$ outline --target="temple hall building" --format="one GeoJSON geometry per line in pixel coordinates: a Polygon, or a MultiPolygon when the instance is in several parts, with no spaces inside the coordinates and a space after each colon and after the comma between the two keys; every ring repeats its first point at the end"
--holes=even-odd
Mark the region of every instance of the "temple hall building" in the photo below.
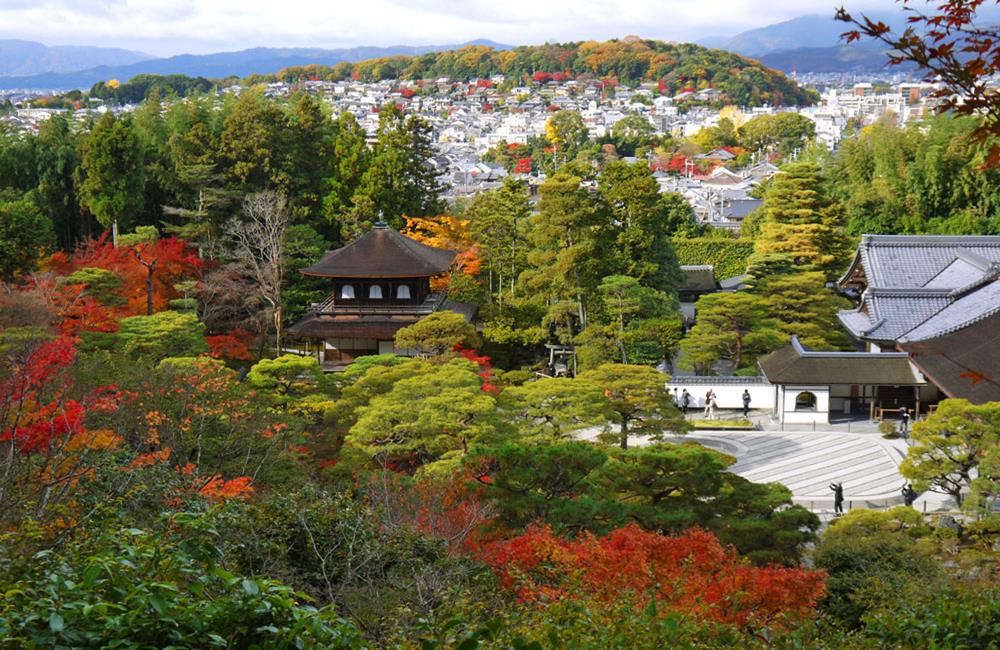
{"type": "Polygon", "coordinates": [[[838,317],[850,334],[870,351],[905,352],[925,377],[947,397],[967,399],[975,403],[1000,400],[1000,236],[932,236],[864,235],[851,265],[838,282],[842,291],[854,296],[858,303],[856,309],[841,312],[838,317]]]}
{"type": "Polygon", "coordinates": [[[449,300],[445,291],[432,291],[432,278],[449,273],[457,251],[432,247],[406,237],[380,221],[367,233],[344,247],[326,252],[320,260],[301,271],[305,275],[328,279],[331,292],[325,300],[314,304],[302,319],[287,329],[288,336],[303,340],[306,350],[317,357],[325,370],[339,370],[360,356],[387,353],[408,354],[407,350],[396,350],[393,337],[397,331],[436,311],[447,310],[459,313],[471,320],[477,310],[475,305],[449,300]]]}

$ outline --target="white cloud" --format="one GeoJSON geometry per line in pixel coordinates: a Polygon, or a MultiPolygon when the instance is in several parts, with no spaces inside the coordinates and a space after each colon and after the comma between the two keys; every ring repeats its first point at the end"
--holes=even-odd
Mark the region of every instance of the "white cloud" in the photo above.
{"type": "MultiPolygon", "coordinates": [[[[429,44],[458,43],[478,37],[514,44],[611,38],[633,33],[646,37],[691,41],[712,34],[731,34],[808,13],[832,15],[838,0],[597,0],[287,0],[276,2],[272,0],[0,0],[0,37],[33,39],[49,44],[88,44],[125,47],[162,55],[190,52],[198,53],[258,46],[294,46],[339,47],[358,45],[429,44]]],[[[849,9],[899,10],[894,0],[843,0],[849,9]]]]}

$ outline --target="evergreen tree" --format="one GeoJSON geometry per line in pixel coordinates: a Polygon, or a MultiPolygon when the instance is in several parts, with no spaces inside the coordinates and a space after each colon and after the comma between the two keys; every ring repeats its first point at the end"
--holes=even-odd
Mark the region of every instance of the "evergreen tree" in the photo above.
{"type": "Polygon", "coordinates": [[[841,269],[846,252],[846,243],[842,235],[839,209],[822,194],[819,170],[815,165],[803,163],[787,166],[775,179],[765,195],[763,207],[765,215],[749,264],[748,272],[759,280],[781,272],[816,270],[825,272],[832,280],[841,269]]]}
{"type": "Polygon", "coordinates": [[[294,220],[307,221],[310,225],[319,226],[324,225],[318,222],[329,171],[333,165],[335,128],[325,107],[318,99],[307,93],[301,93],[292,99],[285,121],[283,131],[286,153],[283,164],[288,181],[287,194],[290,198],[290,209],[294,220]]]}
{"type": "Polygon", "coordinates": [[[62,115],[55,115],[41,124],[37,138],[36,159],[38,183],[36,202],[51,223],[61,249],[71,249],[82,236],[89,233],[93,222],[82,217],[74,185],[74,175],[80,162],[77,150],[78,139],[71,129],[69,122],[62,115]]]}
{"type": "Polygon", "coordinates": [[[766,280],[755,288],[756,293],[762,296],[766,302],[769,318],[773,321],[775,330],[788,339],[794,334],[805,346],[820,350],[853,350],[849,337],[837,317],[837,311],[851,309],[851,302],[825,286],[827,280],[821,272],[805,272],[775,276],[766,280]]]}
{"type": "Polygon", "coordinates": [[[685,433],[688,428],[666,385],[669,376],[647,366],[616,364],[604,364],[580,374],[578,378],[603,388],[605,406],[612,414],[612,422],[618,426],[618,432],[609,432],[605,438],[611,442],[617,442],[621,449],[627,449],[629,435],[648,435],[654,440],[661,439],[666,432],[685,433]]]}
{"type": "Polygon", "coordinates": [[[529,219],[529,238],[533,246],[527,257],[529,267],[521,275],[519,279],[525,293],[548,305],[548,321],[557,321],[574,314],[577,321],[576,326],[570,325],[571,335],[586,327],[588,302],[601,274],[601,267],[596,226],[603,221],[600,204],[595,204],[587,189],[581,188],[581,178],[563,173],[548,178],[539,190],[541,200],[538,205],[538,212],[529,219]]]}
{"type": "Polygon", "coordinates": [[[500,188],[476,194],[466,209],[464,216],[469,221],[468,230],[479,244],[478,253],[488,277],[489,294],[502,306],[504,301],[504,292],[513,293],[515,280],[524,267],[527,243],[524,234],[530,212],[527,189],[524,184],[508,176],[500,188]]]}
{"type": "Polygon", "coordinates": [[[370,162],[352,198],[354,206],[347,225],[351,233],[345,233],[345,240],[365,230],[380,216],[394,228],[403,227],[403,216],[427,216],[437,214],[442,210],[440,172],[429,163],[435,154],[430,125],[418,116],[406,117],[396,105],[387,105],[381,109],[376,143],[371,154],[370,162]]]}
{"type": "Polygon", "coordinates": [[[209,126],[203,122],[196,122],[185,133],[175,132],[170,136],[169,145],[174,166],[177,202],[173,205],[164,206],[164,213],[174,219],[165,229],[185,240],[197,243],[201,255],[217,255],[221,226],[236,201],[236,194],[227,188],[214,155],[214,141],[209,126]]]}
{"type": "Polygon", "coordinates": [[[733,293],[715,293],[702,296],[696,304],[697,320],[680,346],[686,356],[682,360],[687,367],[692,368],[700,375],[713,375],[716,364],[720,361],[727,361],[734,370],[750,367],[759,356],[778,347],[787,341],[768,320],[768,304],[763,297],[747,292],[733,293]]]}
{"type": "Polygon", "coordinates": [[[101,116],[83,143],[81,161],[78,171],[77,185],[81,202],[105,228],[112,228],[113,240],[117,243],[118,229],[127,227],[143,207],[144,169],[141,142],[126,118],[118,119],[109,112],[101,116]]]}
{"type": "Polygon", "coordinates": [[[659,188],[646,163],[638,162],[630,164],[622,161],[612,161],[605,166],[599,177],[599,191],[608,207],[604,229],[611,244],[606,269],[609,274],[626,275],[636,278],[642,285],[670,294],[674,293],[681,279],[679,264],[669,238],[673,217],[672,206],[661,198],[659,188]]]}
{"type": "Polygon", "coordinates": [[[267,189],[286,189],[289,180],[284,169],[284,157],[286,142],[281,133],[281,128],[285,121],[281,108],[257,91],[243,92],[228,109],[219,139],[217,158],[226,177],[242,194],[267,189]]]}
{"type": "Polygon", "coordinates": [[[352,113],[344,110],[334,123],[334,133],[327,191],[323,200],[323,212],[326,222],[325,233],[331,241],[339,240],[341,233],[341,222],[354,206],[353,198],[369,165],[370,153],[365,142],[365,133],[352,113]]]}
{"type": "Polygon", "coordinates": [[[13,190],[0,191],[0,278],[5,282],[11,282],[17,275],[31,271],[45,248],[52,246],[54,239],[51,222],[39,209],[30,195],[20,196],[13,190]]]}

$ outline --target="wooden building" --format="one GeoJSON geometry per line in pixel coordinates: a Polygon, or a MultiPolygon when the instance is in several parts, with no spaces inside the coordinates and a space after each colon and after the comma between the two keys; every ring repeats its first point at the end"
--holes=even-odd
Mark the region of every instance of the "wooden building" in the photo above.
{"type": "Polygon", "coordinates": [[[302,270],[302,274],[328,279],[331,293],[322,302],[314,304],[306,315],[287,330],[288,336],[303,340],[310,353],[316,355],[325,369],[334,370],[350,363],[359,356],[386,353],[407,353],[394,348],[393,339],[397,331],[436,311],[449,310],[460,313],[471,320],[476,306],[449,300],[445,293],[432,291],[431,278],[449,272],[457,251],[431,247],[404,236],[381,222],[370,231],[350,244],[326,253],[318,262],[302,270]]]}
{"type": "Polygon", "coordinates": [[[872,351],[904,351],[923,373],[947,397],[964,398],[976,403],[1000,400],[1000,236],[864,235],[851,266],[838,282],[842,290],[856,297],[857,309],[839,312],[839,318],[852,336],[872,351]]]}
{"type": "Polygon", "coordinates": [[[767,381],[776,387],[774,403],[775,412],[781,422],[793,424],[829,423],[833,418],[865,417],[872,419],[897,416],[903,408],[923,413],[928,400],[936,399],[936,393],[906,353],[818,351],[809,350],[793,336],[789,344],[761,358],[757,363],[767,381]]]}

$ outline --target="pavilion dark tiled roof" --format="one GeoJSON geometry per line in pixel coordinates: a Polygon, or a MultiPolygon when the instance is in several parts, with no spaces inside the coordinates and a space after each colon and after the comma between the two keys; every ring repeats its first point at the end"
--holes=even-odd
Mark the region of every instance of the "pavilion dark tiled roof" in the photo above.
{"type": "Polygon", "coordinates": [[[301,270],[306,275],[335,278],[395,278],[428,277],[440,274],[449,270],[457,252],[452,250],[431,247],[404,236],[392,228],[378,225],[350,244],[327,253],[316,263],[301,270]]]}

